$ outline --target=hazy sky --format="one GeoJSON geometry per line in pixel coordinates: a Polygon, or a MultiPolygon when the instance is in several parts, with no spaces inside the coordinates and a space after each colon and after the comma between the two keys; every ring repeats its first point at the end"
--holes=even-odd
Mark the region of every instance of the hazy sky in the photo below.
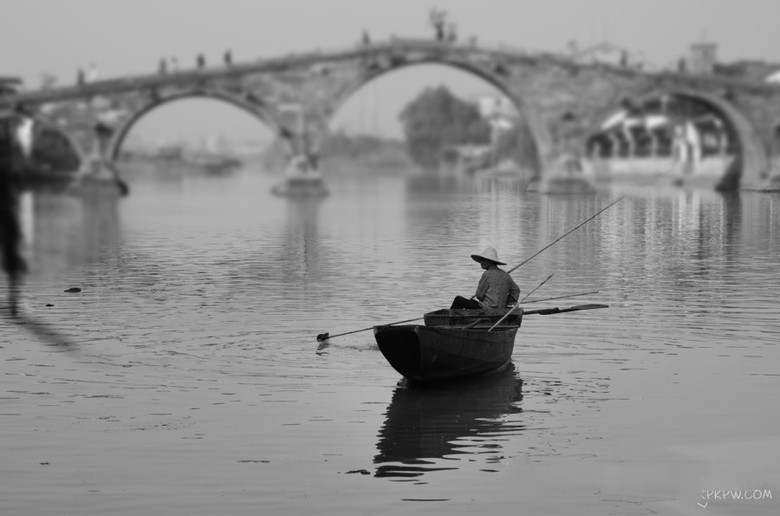
{"type": "MultiPolygon", "coordinates": [[[[650,63],[666,66],[685,54],[689,45],[703,39],[717,43],[720,60],[761,59],[780,63],[780,0],[453,0],[433,2],[414,0],[133,0],[0,0],[0,75],[21,76],[28,87],[37,87],[44,71],[55,75],[65,84],[75,80],[76,70],[95,62],[102,78],[156,71],[160,58],[176,56],[182,66],[192,66],[198,53],[203,52],[208,62],[219,63],[225,50],[230,48],[236,62],[300,51],[338,49],[354,45],[366,29],[376,41],[393,35],[415,37],[432,36],[427,14],[432,7],[445,8],[462,38],[473,35],[486,44],[503,44],[531,50],[562,51],[572,39],[582,46],[608,41],[645,56],[650,63]]],[[[442,67],[419,67],[387,76],[355,96],[337,117],[336,124],[388,133],[396,132],[398,110],[424,86],[445,83],[462,96],[490,91],[488,84],[442,67]]],[[[229,106],[190,101],[165,106],[143,119],[137,126],[154,135],[193,132],[205,118],[219,125],[219,130],[252,133],[258,123],[229,106]],[[180,120],[189,116],[193,119],[181,127],[180,120]]]]}

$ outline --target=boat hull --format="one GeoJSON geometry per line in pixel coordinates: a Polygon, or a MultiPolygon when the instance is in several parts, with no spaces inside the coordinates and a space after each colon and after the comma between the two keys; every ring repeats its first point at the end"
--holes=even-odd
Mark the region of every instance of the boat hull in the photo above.
{"type": "Polygon", "coordinates": [[[311,180],[288,180],[271,188],[272,193],[277,196],[294,197],[325,197],[330,193],[321,180],[317,179],[311,180]]]}
{"type": "MultiPolygon", "coordinates": [[[[490,312],[480,309],[441,309],[424,314],[424,321],[426,326],[445,326],[466,325],[479,321],[483,324],[494,324],[500,320],[507,313],[504,311],[494,312],[490,312]]],[[[508,325],[521,326],[523,315],[523,310],[519,308],[514,311],[502,321],[502,325],[508,325]]]]}
{"type": "Polygon", "coordinates": [[[510,362],[518,326],[500,327],[490,332],[485,329],[466,329],[459,327],[410,325],[388,325],[374,327],[374,334],[380,350],[393,368],[409,380],[417,382],[433,382],[453,379],[487,373],[501,368],[510,362]]]}

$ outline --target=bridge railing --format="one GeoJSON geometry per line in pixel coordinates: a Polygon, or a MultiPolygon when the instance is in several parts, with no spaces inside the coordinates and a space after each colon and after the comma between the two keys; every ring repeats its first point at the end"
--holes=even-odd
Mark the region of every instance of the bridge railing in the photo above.
{"type": "Polygon", "coordinates": [[[615,65],[603,64],[591,65],[578,62],[567,55],[549,52],[535,52],[504,44],[490,45],[474,45],[471,40],[443,41],[427,38],[407,38],[393,37],[388,41],[357,45],[352,47],[326,51],[320,50],[259,59],[245,63],[228,64],[217,67],[184,70],[162,74],[158,72],[127,77],[113,78],[76,85],[37,90],[11,92],[5,95],[5,99],[20,103],[38,104],[53,101],[86,98],[108,94],[203,82],[255,73],[270,73],[319,63],[354,59],[396,52],[421,52],[459,54],[465,58],[481,55],[505,60],[507,64],[514,62],[543,60],[563,66],[594,67],[606,69],[618,74],[641,74],[688,83],[692,86],[716,83],[724,86],[774,94],[780,93],[780,85],[750,81],[733,77],[701,76],[664,71],[660,73],[625,68],[615,65]]]}

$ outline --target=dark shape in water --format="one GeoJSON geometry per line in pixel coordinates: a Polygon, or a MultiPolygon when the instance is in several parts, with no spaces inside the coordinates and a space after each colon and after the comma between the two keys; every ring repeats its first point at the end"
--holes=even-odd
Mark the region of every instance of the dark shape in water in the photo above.
{"type": "Polygon", "coordinates": [[[9,282],[9,299],[11,316],[16,316],[18,312],[17,301],[17,288],[22,276],[26,271],[26,264],[21,252],[22,233],[18,217],[19,209],[19,172],[22,166],[22,154],[15,133],[19,119],[15,113],[5,112],[0,112],[0,251],[3,271],[7,274],[9,282]]]}
{"type": "MultiPolygon", "coordinates": [[[[518,404],[522,399],[522,380],[516,376],[514,365],[510,363],[507,367],[493,373],[465,380],[440,384],[424,385],[400,381],[386,412],[386,420],[378,434],[377,451],[374,462],[377,467],[375,476],[400,479],[418,477],[433,471],[457,469],[457,464],[443,465],[441,461],[455,454],[472,453],[457,443],[466,439],[478,437],[500,439],[502,434],[520,431],[525,427],[500,420],[507,414],[523,412],[518,404]]],[[[484,441],[479,446],[494,456],[500,449],[500,444],[484,441]]]]}

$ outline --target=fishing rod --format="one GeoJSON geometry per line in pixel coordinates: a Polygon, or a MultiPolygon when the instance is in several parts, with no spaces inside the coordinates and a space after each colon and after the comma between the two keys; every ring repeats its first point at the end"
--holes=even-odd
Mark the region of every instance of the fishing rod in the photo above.
{"type": "Polygon", "coordinates": [[[584,292],[564,295],[545,298],[535,299],[521,302],[521,304],[529,304],[547,301],[563,299],[582,296],[596,294],[600,291],[596,290],[594,291],[584,292]]]}
{"type": "Polygon", "coordinates": [[[522,303],[536,291],[540,288],[555,275],[552,272],[547,278],[543,280],[540,284],[529,292],[523,299],[518,301],[516,304],[516,306],[522,303]]]}
{"type": "Polygon", "coordinates": [[[556,239],[519,264],[507,271],[509,274],[528,262],[555,244],[599,215],[623,199],[624,196],[621,197],[600,210],[579,224],[556,239]]]}
{"type": "Polygon", "coordinates": [[[522,299],[517,301],[514,306],[501,317],[488,331],[491,331],[502,322],[524,301],[532,294],[537,290],[542,287],[545,283],[553,277],[554,273],[551,273],[548,277],[541,282],[537,287],[533,289],[522,299]]]}

